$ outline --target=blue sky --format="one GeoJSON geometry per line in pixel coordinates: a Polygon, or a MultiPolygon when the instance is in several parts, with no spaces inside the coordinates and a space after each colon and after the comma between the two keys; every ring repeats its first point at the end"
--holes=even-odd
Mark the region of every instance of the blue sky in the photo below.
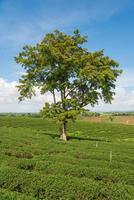
{"type": "MultiPolygon", "coordinates": [[[[0,0],[0,74],[1,81],[0,90],[0,102],[4,101],[4,94],[2,94],[2,87],[14,87],[19,78],[22,71],[21,67],[14,62],[14,58],[25,44],[34,44],[42,39],[45,34],[54,30],[58,29],[71,35],[74,29],[79,28],[82,34],[87,35],[89,39],[86,47],[91,51],[103,49],[105,50],[105,54],[117,60],[124,72],[117,83],[117,90],[116,101],[111,105],[105,105],[101,102],[99,107],[95,107],[95,110],[132,110],[134,106],[134,82],[133,78],[134,72],[134,61],[133,57],[134,51],[134,0],[93,0],[95,1],[87,0],[14,0],[0,0]],[[122,104],[118,105],[118,100],[122,101],[122,104]]],[[[7,104],[9,105],[9,111],[15,111],[15,105],[9,102],[0,108],[0,112],[7,111],[7,104]]],[[[29,103],[25,111],[32,111],[38,110],[39,106],[34,110],[34,106],[29,109],[29,103]]],[[[15,89],[13,89],[16,96],[15,89]]]]}

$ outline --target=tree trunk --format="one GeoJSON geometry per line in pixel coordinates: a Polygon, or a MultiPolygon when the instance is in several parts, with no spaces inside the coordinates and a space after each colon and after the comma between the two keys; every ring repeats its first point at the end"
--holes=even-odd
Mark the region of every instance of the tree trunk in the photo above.
{"type": "Polygon", "coordinates": [[[66,130],[67,132],[67,122],[63,122],[60,133],[60,139],[65,140],[63,141],[67,141],[66,130]]]}

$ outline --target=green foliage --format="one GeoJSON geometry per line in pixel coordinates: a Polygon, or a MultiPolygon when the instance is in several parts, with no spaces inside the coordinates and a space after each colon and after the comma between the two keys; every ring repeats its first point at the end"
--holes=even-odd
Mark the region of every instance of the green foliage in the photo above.
{"type": "Polygon", "coordinates": [[[55,118],[57,119],[58,117],[59,122],[67,121],[67,120],[71,119],[72,121],[76,120],[77,116],[80,112],[82,112],[83,109],[79,107],[76,103],[74,99],[69,99],[71,100],[66,99],[65,101],[64,99],[64,104],[66,104],[68,108],[70,107],[74,108],[72,109],[64,110],[64,108],[62,108],[62,104],[63,103],[59,102],[55,104],[51,103],[53,104],[45,103],[45,105],[41,111],[41,115],[47,118],[55,118]]]}
{"type": "Polygon", "coordinates": [[[27,195],[24,195],[17,192],[12,192],[5,189],[0,189],[0,199],[3,200],[37,200],[35,198],[30,195],[31,196],[27,195]]]}
{"type": "Polygon", "coordinates": [[[96,117],[100,116],[100,113],[94,112],[90,112],[89,110],[85,110],[82,112],[82,116],[96,117]]]}
{"type": "Polygon", "coordinates": [[[109,119],[111,122],[114,120],[114,116],[112,115],[111,116],[110,114],[109,119]]]}
{"type": "Polygon", "coordinates": [[[44,199],[51,200],[70,200],[74,199],[83,200],[102,200],[106,199],[115,200],[132,200],[134,195],[134,173],[133,156],[134,152],[133,143],[130,139],[134,139],[134,126],[108,123],[91,123],[84,121],[76,121],[77,124],[69,123],[69,131],[71,134],[68,143],[64,143],[58,139],[56,132],[57,132],[57,126],[54,120],[44,120],[40,118],[20,117],[0,117],[0,134],[1,132],[0,142],[0,199],[5,200],[40,200],[44,199]],[[112,162],[109,162],[109,152],[113,151],[113,158],[112,162]],[[96,140],[98,142],[98,146],[96,149],[96,140]]]}
{"type": "Polygon", "coordinates": [[[25,71],[20,80],[19,81],[18,89],[20,93],[20,100],[23,100],[25,98],[31,98],[35,93],[36,86],[40,91],[41,94],[45,94],[47,92],[51,92],[54,101],[52,105],[46,104],[41,113],[47,117],[57,117],[60,122],[66,122],[70,119],[75,120],[77,115],[81,112],[81,108],[82,108],[89,104],[93,106],[98,103],[99,99],[103,99],[105,102],[110,103],[113,98],[115,86],[115,81],[122,71],[118,69],[119,64],[115,61],[107,56],[105,56],[103,50],[94,52],[90,52],[82,46],[87,41],[87,37],[81,36],[78,30],[74,31],[74,35],[68,35],[57,30],[52,33],[46,34],[42,41],[34,46],[25,46],[22,52],[15,59],[17,63],[21,64],[25,71]]]}
{"type": "Polygon", "coordinates": [[[111,114],[113,116],[134,116],[134,112],[132,111],[130,112],[114,112],[108,113],[106,114],[111,114]]]}

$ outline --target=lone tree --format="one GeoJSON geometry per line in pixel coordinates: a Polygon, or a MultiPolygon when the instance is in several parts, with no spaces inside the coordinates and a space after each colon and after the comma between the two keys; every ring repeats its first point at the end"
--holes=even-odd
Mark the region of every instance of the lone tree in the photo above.
{"type": "Polygon", "coordinates": [[[57,30],[53,32],[45,35],[44,39],[39,43],[34,46],[27,46],[23,47],[23,51],[15,58],[16,62],[22,65],[26,73],[22,75],[19,81],[18,89],[20,93],[19,101],[21,101],[25,98],[31,98],[35,93],[35,87],[39,89],[41,94],[45,94],[47,92],[51,92],[53,99],[53,103],[46,103],[41,112],[46,117],[57,118],[60,123],[60,138],[64,140],[68,140],[66,134],[68,120],[75,120],[78,114],[81,113],[85,106],[89,104],[93,106],[98,103],[99,99],[103,99],[107,103],[111,103],[114,94],[115,84],[117,78],[121,72],[118,68],[119,64],[112,59],[104,55],[104,51],[89,52],[86,48],[82,47],[83,43],[87,42],[87,37],[81,35],[78,29],[74,31],[73,35],[68,35],[57,30]]]}

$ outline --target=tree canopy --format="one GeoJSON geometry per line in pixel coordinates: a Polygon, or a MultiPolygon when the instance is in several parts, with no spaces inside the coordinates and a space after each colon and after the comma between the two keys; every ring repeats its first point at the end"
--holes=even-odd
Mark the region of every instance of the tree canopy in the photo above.
{"type": "Polygon", "coordinates": [[[53,32],[46,34],[42,41],[33,46],[29,45],[23,47],[23,50],[15,59],[17,63],[21,64],[25,71],[25,74],[22,75],[19,81],[18,89],[20,93],[19,101],[26,98],[30,98],[34,95],[36,95],[35,90],[37,86],[41,94],[45,94],[47,92],[51,92],[53,98],[53,102],[51,105],[48,101],[45,105],[42,110],[42,114],[47,117],[56,117],[62,125],[61,138],[66,140],[66,126],[69,119],[75,120],[77,115],[89,104],[93,106],[98,103],[101,98],[107,103],[111,103],[113,99],[116,79],[121,74],[121,70],[117,68],[120,66],[116,61],[105,55],[103,50],[92,52],[82,46],[87,41],[87,37],[81,35],[78,29],[74,31],[73,35],[68,35],[57,30],[53,32]]]}

